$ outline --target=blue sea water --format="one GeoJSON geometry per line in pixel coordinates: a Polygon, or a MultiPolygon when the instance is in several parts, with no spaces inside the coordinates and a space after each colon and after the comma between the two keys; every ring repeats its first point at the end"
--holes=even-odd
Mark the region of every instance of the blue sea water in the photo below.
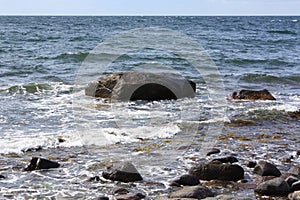
{"type": "MultiPolygon", "coordinates": [[[[211,108],[217,105],[210,105],[207,84],[200,74],[194,73],[194,68],[185,60],[172,53],[154,49],[145,49],[139,52],[131,52],[118,58],[105,72],[129,71],[137,67],[150,66],[150,71],[157,72],[167,66],[197,83],[197,93],[195,99],[185,99],[178,102],[170,101],[147,103],[129,103],[111,104],[85,97],[79,105],[75,98],[84,96],[83,89],[85,85],[77,86],[76,82],[82,71],[82,64],[91,52],[100,44],[127,31],[145,29],[149,27],[171,30],[195,41],[203,48],[213,61],[220,76],[220,83],[224,88],[224,95],[220,98],[225,101],[227,95],[236,90],[245,89],[268,89],[276,98],[277,102],[226,102],[222,123],[232,120],[250,120],[261,125],[250,128],[244,128],[239,131],[254,135],[260,133],[266,126],[271,134],[280,130],[286,133],[291,140],[291,154],[296,149],[299,138],[299,121],[288,117],[286,112],[299,110],[300,104],[300,16],[282,17],[278,16],[242,17],[218,17],[168,16],[145,17],[139,16],[100,17],[24,16],[0,16],[0,153],[21,152],[25,149],[40,146],[47,148],[61,146],[66,147],[88,145],[94,129],[103,130],[100,134],[104,139],[103,144],[128,144],[138,141],[142,138],[171,138],[175,135],[181,139],[185,138],[190,132],[185,123],[191,126],[203,123],[207,126],[213,126],[219,119],[215,119],[215,113],[211,113],[211,108]],[[122,123],[122,127],[113,125],[116,119],[115,113],[119,111],[118,118],[122,123]],[[56,140],[61,136],[66,140],[62,145],[56,140]],[[77,131],[83,129],[90,131],[84,132],[77,131]],[[85,139],[85,134],[92,134],[85,139]],[[127,112],[121,109],[125,107],[127,112]]],[[[96,77],[102,75],[101,69],[98,74],[92,74],[96,77]]]]}

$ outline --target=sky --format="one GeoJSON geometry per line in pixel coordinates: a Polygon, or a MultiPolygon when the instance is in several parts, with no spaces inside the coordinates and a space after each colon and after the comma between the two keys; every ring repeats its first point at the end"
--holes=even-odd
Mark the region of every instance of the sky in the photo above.
{"type": "Polygon", "coordinates": [[[300,15],[300,0],[0,0],[0,15],[300,15]]]}

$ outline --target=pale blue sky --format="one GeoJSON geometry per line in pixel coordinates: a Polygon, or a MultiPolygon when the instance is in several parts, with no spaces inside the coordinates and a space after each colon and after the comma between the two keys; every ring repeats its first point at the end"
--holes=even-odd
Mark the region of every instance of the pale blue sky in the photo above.
{"type": "Polygon", "coordinates": [[[0,0],[0,15],[300,15],[300,0],[0,0]]]}

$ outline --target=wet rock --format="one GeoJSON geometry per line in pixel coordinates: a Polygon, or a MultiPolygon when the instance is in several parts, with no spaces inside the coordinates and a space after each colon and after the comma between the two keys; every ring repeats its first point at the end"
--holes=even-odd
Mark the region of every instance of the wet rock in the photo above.
{"type": "Polygon", "coordinates": [[[295,166],[293,166],[289,169],[288,173],[298,176],[300,175],[300,168],[295,166]]]}
{"type": "Polygon", "coordinates": [[[88,178],[87,182],[91,182],[96,181],[97,182],[101,180],[99,176],[96,176],[88,178]]]}
{"type": "Polygon", "coordinates": [[[234,92],[226,99],[231,100],[276,100],[274,96],[272,96],[272,95],[268,90],[264,89],[265,90],[241,90],[237,92],[234,92]]]}
{"type": "Polygon", "coordinates": [[[48,160],[43,158],[33,157],[30,162],[30,164],[23,170],[28,171],[39,170],[44,169],[57,168],[61,165],[57,162],[48,160]]]}
{"type": "Polygon", "coordinates": [[[160,74],[140,72],[124,72],[120,73],[115,73],[104,76],[88,84],[87,88],[85,90],[85,94],[89,96],[112,99],[117,100],[126,101],[133,100],[149,100],[147,101],[160,100],[175,99],[187,97],[194,97],[195,93],[196,85],[195,83],[177,74],[167,73],[160,73],[160,74]]]}
{"type": "Polygon", "coordinates": [[[256,162],[254,161],[250,161],[245,165],[249,168],[254,168],[256,166],[256,162]]]}
{"type": "Polygon", "coordinates": [[[186,186],[181,189],[173,192],[170,196],[170,198],[188,198],[203,199],[207,197],[213,197],[214,195],[214,194],[209,188],[202,186],[186,186]]]}
{"type": "Polygon", "coordinates": [[[102,176],[106,179],[108,179],[114,181],[129,182],[142,181],[143,179],[142,177],[133,164],[128,162],[124,162],[112,166],[108,168],[108,171],[103,172],[102,176]]]}
{"type": "Polygon", "coordinates": [[[204,200],[253,200],[253,198],[242,197],[238,197],[235,195],[217,195],[219,196],[205,198],[204,200]]]}
{"type": "Polygon", "coordinates": [[[300,200],[300,191],[296,191],[290,194],[288,195],[290,196],[288,196],[290,200],[300,200]]]}
{"type": "Polygon", "coordinates": [[[29,152],[34,152],[38,151],[43,150],[42,146],[38,146],[36,147],[28,148],[20,150],[24,153],[29,152]]]}
{"type": "Polygon", "coordinates": [[[179,185],[188,186],[192,186],[199,185],[200,183],[199,179],[195,176],[191,175],[187,174],[189,175],[184,175],[177,179],[171,183],[171,186],[181,186],[179,185]]]}
{"type": "Polygon", "coordinates": [[[218,180],[233,181],[237,181],[244,178],[244,169],[238,165],[232,164],[226,164],[206,163],[201,163],[195,166],[194,166],[189,170],[189,174],[196,176],[198,179],[205,180],[218,180]]]}
{"type": "Polygon", "coordinates": [[[296,181],[298,182],[294,182],[291,187],[291,190],[292,192],[300,190],[300,181],[296,181]]]}
{"type": "Polygon", "coordinates": [[[233,163],[238,162],[238,159],[236,157],[232,156],[228,156],[228,157],[217,158],[212,160],[213,161],[218,161],[222,163],[233,163]]]}
{"type": "Polygon", "coordinates": [[[140,193],[135,193],[137,194],[131,194],[119,195],[114,198],[117,200],[140,200],[146,197],[146,196],[140,193]]]}
{"type": "Polygon", "coordinates": [[[275,178],[270,180],[269,180],[260,184],[256,187],[255,192],[261,195],[276,196],[284,196],[290,193],[290,188],[288,184],[284,179],[280,178],[275,178]]]}
{"type": "Polygon", "coordinates": [[[300,108],[298,111],[290,112],[288,112],[288,114],[290,117],[300,119],[300,108]]]}
{"type": "Polygon", "coordinates": [[[286,178],[285,181],[290,185],[288,186],[292,187],[292,184],[300,180],[296,177],[294,176],[290,176],[286,178]]]}
{"type": "Polygon", "coordinates": [[[281,176],[281,172],[278,170],[276,166],[272,164],[265,161],[259,161],[256,165],[253,172],[256,174],[263,176],[274,176],[279,177],[281,176]]]}
{"type": "Polygon", "coordinates": [[[207,154],[207,156],[210,156],[211,155],[220,153],[220,150],[215,148],[211,149],[207,154]]]}
{"type": "Polygon", "coordinates": [[[109,198],[104,196],[100,196],[102,197],[98,197],[93,200],[109,200],[109,198]]]}
{"type": "Polygon", "coordinates": [[[5,179],[6,177],[5,176],[0,174],[0,179],[5,179]]]}
{"type": "Polygon", "coordinates": [[[113,190],[113,194],[123,194],[121,195],[125,194],[128,194],[129,192],[129,190],[125,188],[119,187],[120,188],[116,188],[113,190]]]}

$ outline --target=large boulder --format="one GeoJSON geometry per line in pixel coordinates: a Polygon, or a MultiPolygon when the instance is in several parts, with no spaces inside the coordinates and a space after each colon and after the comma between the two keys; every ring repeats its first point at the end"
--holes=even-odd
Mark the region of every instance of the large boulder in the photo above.
{"type": "Polygon", "coordinates": [[[227,99],[230,100],[276,100],[276,98],[266,89],[262,90],[241,90],[237,92],[236,91],[231,94],[227,99]]]}
{"type": "Polygon", "coordinates": [[[121,72],[119,73],[113,73],[102,77],[93,82],[89,83],[85,90],[85,94],[88,96],[111,99],[115,100],[126,101],[145,100],[149,101],[158,100],[164,100],[177,99],[187,97],[194,97],[196,88],[196,84],[192,81],[188,80],[179,74],[165,73],[155,74],[157,73],[133,72],[121,72]]]}
{"type": "Polygon", "coordinates": [[[210,163],[201,163],[192,167],[189,171],[189,174],[191,174],[202,180],[216,180],[233,181],[237,181],[244,178],[244,170],[241,166],[233,164],[221,164],[212,162],[210,163]]]}

